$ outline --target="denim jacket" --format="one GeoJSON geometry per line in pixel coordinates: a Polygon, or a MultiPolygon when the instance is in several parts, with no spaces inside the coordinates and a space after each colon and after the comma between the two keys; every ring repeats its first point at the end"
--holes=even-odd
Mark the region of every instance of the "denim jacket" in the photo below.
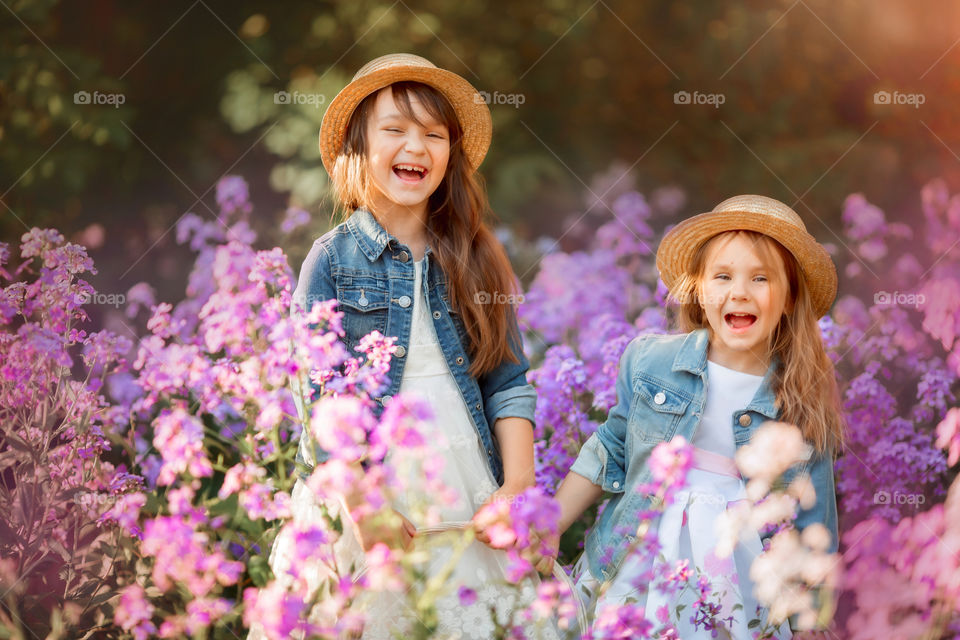
{"type": "MultiPolygon", "coordinates": [[[[607,580],[615,576],[635,535],[620,535],[616,532],[637,531],[637,512],[651,507],[651,497],[636,489],[652,479],[647,461],[654,447],[679,435],[691,442],[704,412],[708,383],[706,369],[709,334],[705,328],[681,335],[646,335],[633,339],[621,358],[616,388],[617,400],[606,421],[585,443],[571,469],[614,495],[586,540],[586,553],[591,573],[599,579],[607,580]]],[[[800,530],[815,522],[823,523],[831,533],[831,552],[837,549],[837,514],[832,451],[814,452],[810,459],[789,469],[785,477],[788,481],[805,469],[809,474],[817,496],[813,508],[799,511],[794,525],[800,530]]],[[[746,407],[732,412],[731,423],[737,449],[746,444],[763,421],[777,419],[779,411],[774,404],[775,396],[769,385],[776,366],[776,361],[770,366],[753,399],[746,407]]]]}
{"type": "MultiPolygon", "coordinates": [[[[363,336],[376,329],[385,336],[395,336],[399,347],[390,364],[390,387],[378,400],[377,414],[400,389],[407,350],[410,344],[414,293],[415,267],[410,250],[387,232],[369,211],[359,208],[348,219],[315,241],[302,266],[293,301],[307,311],[315,301],[336,299],[343,314],[344,343],[351,354],[363,336]]],[[[470,363],[467,334],[462,320],[450,302],[444,274],[437,266],[430,268],[431,250],[428,245],[422,282],[440,346],[470,414],[494,477],[501,485],[503,481],[502,460],[491,429],[499,418],[518,417],[533,421],[537,395],[525,376],[530,365],[519,342],[511,339],[511,350],[517,357],[518,363],[506,361],[478,379],[468,373],[470,363]]],[[[297,458],[300,468],[307,469],[330,456],[316,446],[309,452],[308,438],[301,438],[297,458]]],[[[298,412],[305,417],[298,398],[298,412]]]]}

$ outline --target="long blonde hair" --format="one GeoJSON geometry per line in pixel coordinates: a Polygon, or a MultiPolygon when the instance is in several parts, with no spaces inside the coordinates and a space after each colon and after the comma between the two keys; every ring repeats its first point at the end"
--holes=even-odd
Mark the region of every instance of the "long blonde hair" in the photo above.
{"type": "MultiPolygon", "coordinates": [[[[436,259],[446,278],[450,302],[462,319],[467,334],[471,376],[478,377],[490,372],[505,361],[519,362],[510,345],[520,345],[520,335],[510,306],[519,291],[518,282],[506,252],[487,222],[492,216],[481,176],[471,167],[460,143],[461,128],[454,109],[439,91],[425,84],[405,81],[394,83],[383,90],[391,90],[398,108],[404,116],[416,120],[410,97],[417,99],[430,115],[447,126],[451,142],[449,163],[442,182],[428,200],[427,230],[435,240],[434,249],[436,259]]],[[[372,201],[373,186],[368,174],[366,160],[366,126],[374,108],[377,92],[365,98],[354,111],[348,124],[343,150],[336,159],[332,175],[334,191],[345,212],[350,213],[372,201]]]]}
{"type": "Polygon", "coordinates": [[[709,329],[712,340],[713,333],[700,302],[700,288],[704,275],[709,247],[715,242],[742,234],[758,248],[761,259],[768,265],[775,265],[778,254],[785,270],[777,276],[780,286],[788,286],[787,304],[784,313],[772,334],[768,346],[768,357],[780,360],[772,384],[781,421],[797,425],[807,440],[819,451],[840,449],[844,445],[846,428],[834,366],[826,353],[807,285],[797,261],[791,252],[774,239],[764,234],[747,230],[722,232],[706,241],[695,252],[689,272],[680,278],[671,295],[680,304],[677,314],[677,322],[681,331],[687,332],[701,328],[709,329]]]}

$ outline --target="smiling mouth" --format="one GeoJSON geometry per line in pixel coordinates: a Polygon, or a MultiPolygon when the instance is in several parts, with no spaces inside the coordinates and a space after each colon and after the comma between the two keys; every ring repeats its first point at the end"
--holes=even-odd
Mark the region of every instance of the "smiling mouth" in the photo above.
{"type": "Polygon", "coordinates": [[[429,170],[420,165],[406,164],[397,164],[392,167],[394,174],[404,182],[413,183],[417,183],[424,179],[429,170]]]}
{"type": "Polygon", "coordinates": [[[743,330],[752,326],[758,320],[756,315],[744,313],[729,313],[724,316],[725,323],[733,330],[743,330]]]}

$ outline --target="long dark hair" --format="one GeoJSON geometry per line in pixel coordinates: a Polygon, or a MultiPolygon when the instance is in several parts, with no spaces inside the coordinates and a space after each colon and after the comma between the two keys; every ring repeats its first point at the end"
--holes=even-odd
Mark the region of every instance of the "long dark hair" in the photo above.
{"type": "MultiPolygon", "coordinates": [[[[491,371],[504,361],[518,362],[510,347],[510,340],[520,342],[511,307],[518,289],[516,277],[503,247],[486,222],[492,215],[482,177],[471,166],[461,144],[462,130],[454,109],[440,92],[425,84],[414,82],[397,82],[380,91],[390,90],[397,106],[403,115],[419,123],[411,103],[411,97],[417,100],[432,117],[446,126],[450,136],[450,155],[444,179],[428,200],[427,229],[438,264],[445,275],[452,308],[461,316],[469,340],[470,372],[475,378],[491,371]]],[[[372,182],[369,178],[366,163],[366,127],[374,108],[378,92],[366,97],[354,111],[348,124],[343,149],[336,159],[332,177],[335,194],[345,212],[349,213],[372,202],[372,182]]]]}

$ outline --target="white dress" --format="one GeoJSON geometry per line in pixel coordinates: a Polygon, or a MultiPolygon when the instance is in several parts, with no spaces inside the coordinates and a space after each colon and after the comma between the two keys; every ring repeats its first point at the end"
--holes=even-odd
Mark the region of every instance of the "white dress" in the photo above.
{"type": "MultiPolygon", "coordinates": [[[[758,613],[749,572],[753,559],[763,551],[758,532],[743,536],[730,557],[720,558],[714,553],[717,537],[715,525],[717,518],[730,504],[746,497],[744,482],[737,471],[733,458],[736,448],[731,422],[733,412],[748,406],[764,378],[724,367],[707,360],[708,389],[704,415],[691,444],[696,447],[693,467],[688,472],[684,490],[677,492],[674,500],[652,525],[657,527],[662,556],[656,560],[674,566],[680,561],[687,560],[691,571],[690,585],[674,595],[666,595],[656,589],[648,590],[646,584],[635,587],[636,577],[650,570],[650,565],[635,557],[627,558],[605,592],[597,598],[601,583],[591,574],[582,556],[574,572],[580,575],[576,591],[587,599],[587,608],[597,612],[608,606],[632,602],[644,607],[644,615],[656,631],[669,624],[676,627],[682,639],[732,638],[737,640],[752,638],[755,630],[747,625],[752,618],[759,617],[765,621],[763,609],[758,613]],[[701,573],[709,578],[713,592],[721,594],[719,601],[726,626],[718,629],[716,637],[701,625],[698,630],[692,622],[693,604],[699,592],[693,587],[701,573]],[[676,606],[685,605],[678,616],[676,606]]],[[[780,625],[778,638],[791,638],[788,624],[780,625]]]]}
{"type": "MultiPolygon", "coordinates": [[[[431,455],[443,457],[442,479],[445,486],[456,493],[456,503],[440,506],[440,521],[453,523],[469,521],[484,502],[497,488],[478,434],[455,379],[450,371],[436,335],[423,285],[423,264],[422,260],[415,263],[415,292],[411,333],[400,390],[402,394],[416,394],[429,402],[436,420],[423,426],[425,439],[431,446],[431,455]]],[[[495,626],[489,610],[494,607],[500,624],[508,623],[513,612],[525,608],[535,597],[537,581],[528,578],[518,585],[509,584],[505,576],[507,554],[474,540],[463,552],[446,582],[448,589],[437,601],[438,638],[488,639],[494,635],[495,626]],[[462,585],[476,592],[476,601],[468,606],[462,605],[457,592],[462,585]]],[[[402,637],[416,619],[406,600],[390,591],[365,593],[364,605],[367,616],[362,638],[374,640],[402,637]]],[[[420,529],[426,526],[424,507],[430,500],[429,492],[416,489],[423,481],[423,460],[411,455],[391,454],[386,459],[405,479],[412,490],[394,500],[393,507],[420,529]]],[[[443,568],[454,551],[449,534],[428,534],[415,538],[415,549],[427,551],[424,569],[429,576],[443,568]]],[[[340,570],[348,569],[351,563],[363,564],[363,553],[350,527],[345,527],[344,534],[336,544],[335,553],[340,570]]],[[[298,480],[292,494],[294,509],[300,517],[321,517],[307,486],[298,480]]],[[[525,630],[527,638],[556,638],[555,622],[542,622],[525,630]]],[[[281,575],[286,546],[279,538],[270,557],[275,575],[281,575]]]]}

